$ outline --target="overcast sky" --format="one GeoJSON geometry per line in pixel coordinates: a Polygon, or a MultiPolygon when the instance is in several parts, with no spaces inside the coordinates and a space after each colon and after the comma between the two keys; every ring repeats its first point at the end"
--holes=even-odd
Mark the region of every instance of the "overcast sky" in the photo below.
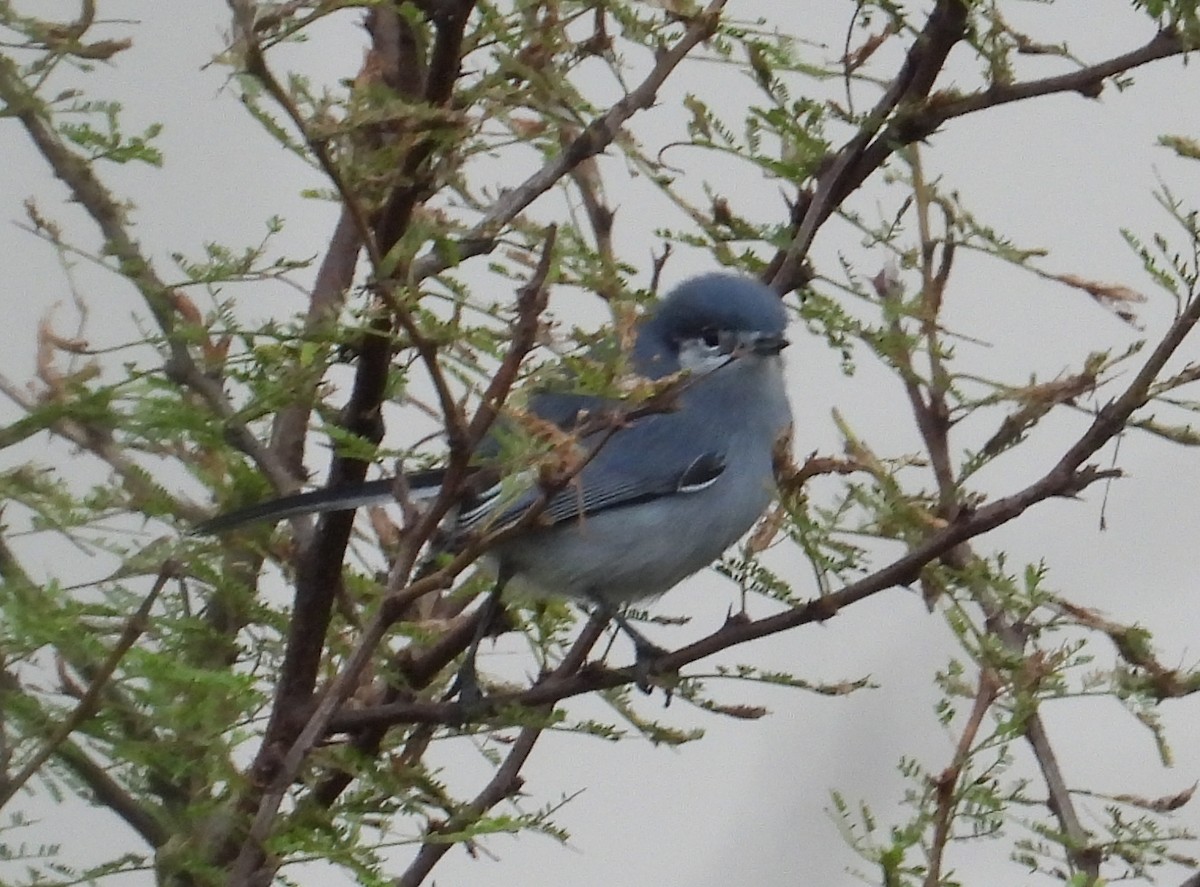
{"type": "MultiPolygon", "coordinates": [[[[737,685],[712,686],[728,702],[766,703],[774,713],[759,722],[722,721],[677,704],[662,714],[671,724],[705,727],[709,738],[675,750],[554,735],[545,737],[525,771],[529,809],[578,793],[556,817],[573,835],[568,849],[534,836],[489,839],[478,859],[454,850],[434,873],[437,884],[604,885],[852,884],[856,860],[827,813],[830,789],[867,801],[883,823],[892,822],[904,786],[895,772],[900,756],[914,753],[935,772],[949,761],[954,737],[935,726],[933,677],[952,649],[943,623],[910,592],[894,589],[852,608],[832,621],[738,649],[720,660],[786,669],[816,682],[870,677],[882,686],[841,699],[737,685]]],[[[928,141],[929,175],[945,175],[980,218],[1029,245],[1051,248],[1046,269],[1124,284],[1152,295],[1140,311],[1140,333],[1081,294],[964,254],[949,293],[948,325],[983,342],[959,345],[962,359],[978,372],[1021,382],[1033,370],[1046,377],[1078,365],[1084,355],[1162,333],[1174,306],[1154,291],[1118,232],[1123,226],[1145,237],[1170,225],[1150,194],[1161,178],[1190,206],[1200,206],[1200,166],[1180,162],[1154,143],[1160,132],[1196,136],[1197,67],[1169,61],[1135,73],[1136,87],[1091,101],[1074,94],[1047,98],[953,122],[928,141]]],[[[127,130],[161,120],[166,167],[106,170],[107,182],[136,203],[137,235],[158,257],[177,249],[197,256],[207,240],[238,244],[260,239],[272,214],[286,218],[285,249],[291,255],[320,255],[336,214],[330,205],[299,198],[300,189],[320,184],[302,163],[275,145],[243,114],[222,68],[206,64],[222,45],[227,13],[224,3],[100,3],[103,17],[133,20],[134,48],[100,70],[88,89],[124,103],[127,130]]],[[[1195,453],[1143,437],[1125,437],[1115,462],[1131,476],[1108,489],[1107,531],[1100,532],[1101,486],[1076,501],[1050,502],[979,543],[981,553],[1007,548],[1014,564],[1046,559],[1052,587],[1077,602],[1152,629],[1167,664],[1195,665],[1200,603],[1195,587],[1195,453]]],[[[56,302],[64,333],[77,323],[63,274],[51,249],[17,227],[27,196],[93,246],[96,238],[11,121],[0,128],[0,252],[6,268],[0,373],[19,380],[32,375],[36,325],[56,302]]],[[[1194,701],[1163,705],[1178,756],[1173,769],[1156,768],[1152,738],[1110,700],[1053,704],[1043,710],[1071,784],[1151,796],[1176,792],[1200,780],[1200,723],[1194,701]]],[[[916,436],[896,381],[863,358],[853,378],[841,374],[835,356],[796,328],[789,357],[798,455],[839,447],[829,410],[836,405],[863,436],[890,455],[916,450],[916,436]]],[[[1013,3],[1008,19],[1046,42],[1068,38],[1077,56],[1092,62],[1150,39],[1151,24],[1115,0],[1062,0],[1053,7],[1013,3]]],[[[850,4],[831,0],[791,4],[730,2],[739,17],[770,16],[780,28],[825,45],[822,58],[839,56],[850,4]]],[[[978,480],[993,496],[1020,488],[1044,471],[1085,419],[1058,419],[978,480]]],[[[86,336],[97,345],[126,341],[139,304],[128,287],[81,264],[76,277],[92,308],[86,336]]],[[[364,38],[348,14],[320,30],[313,42],[289,49],[285,60],[328,82],[355,74],[364,38]]],[[[696,578],[665,597],[655,610],[691,615],[692,625],[660,631],[675,646],[716,627],[737,596],[732,586],[711,575],[696,578]]],[[[45,839],[68,840],[71,858],[94,859],[124,838],[121,828],[71,806],[46,814],[45,839]]],[[[972,887],[1021,883],[1022,870],[1003,863],[1004,846],[977,845],[954,850],[949,862],[972,887]]],[[[869,276],[887,260],[844,225],[830,224],[813,251],[818,267],[832,274],[840,254],[869,276]]],[[[626,259],[650,271],[646,244],[664,219],[627,202],[614,183],[618,242],[626,259]]],[[[735,166],[726,172],[714,160],[708,175],[763,218],[779,212],[779,188],[735,166]]],[[[696,64],[660,96],[663,108],[638,123],[644,141],[672,121],[672,103],[685,90],[702,91],[712,69],[696,64]]],[[[263,286],[241,303],[243,318],[282,317],[304,309],[301,294],[263,286]]],[[[476,791],[485,770],[454,751],[448,782],[466,794],[476,791]]],[[[975,85],[975,63],[964,55],[942,87],[975,85]]],[[[876,188],[854,198],[864,213],[897,198],[876,188]]],[[[708,267],[687,256],[667,270],[672,282],[708,267]]],[[[802,593],[814,584],[805,564],[783,569],[802,593]]],[[[1055,62],[1028,59],[1024,77],[1062,70],[1055,62]]],[[[1200,812],[1185,809],[1179,821],[1200,830],[1200,812]]],[[[558,314],[571,321],[574,302],[556,298],[558,314]]],[[[68,450],[48,451],[73,471],[68,450]]],[[[0,471],[11,467],[16,454],[2,451],[0,471]]],[[[20,457],[46,460],[41,444],[20,457]]],[[[293,871],[303,884],[326,883],[293,871]]],[[[4,401],[0,421],[16,418],[4,401]]],[[[1110,652],[1097,642],[1102,667],[1110,652]]]]}

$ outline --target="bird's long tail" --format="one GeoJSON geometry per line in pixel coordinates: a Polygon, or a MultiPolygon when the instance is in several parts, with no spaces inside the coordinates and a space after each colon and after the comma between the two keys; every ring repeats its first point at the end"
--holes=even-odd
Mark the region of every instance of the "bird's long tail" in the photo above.
{"type": "MultiPolygon", "coordinates": [[[[300,515],[353,510],[364,506],[390,503],[396,501],[397,484],[393,477],[367,481],[348,487],[319,489],[285,496],[218,515],[199,524],[190,532],[194,535],[208,535],[221,533],[248,524],[258,522],[273,522],[300,515]]],[[[415,501],[430,499],[438,493],[444,473],[439,468],[406,476],[408,492],[415,501]]]]}

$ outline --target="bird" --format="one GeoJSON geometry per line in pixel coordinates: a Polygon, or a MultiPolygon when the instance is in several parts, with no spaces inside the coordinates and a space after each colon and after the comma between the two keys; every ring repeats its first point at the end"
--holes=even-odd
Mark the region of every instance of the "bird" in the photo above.
{"type": "MultiPolygon", "coordinates": [[[[540,391],[529,397],[527,414],[577,438],[578,468],[558,489],[544,489],[534,473],[470,485],[449,520],[448,539],[465,539],[475,532],[512,526],[532,508],[540,511],[486,552],[485,561],[497,578],[456,683],[461,697],[478,695],[474,656],[503,593],[509,587],[529,596],[569,598],[616,622],[632,638],[639,666],[663,652],[621,617],[623,606],[658,596],[714,562],[753,526],[774,500],[777,448],[790,439],[792,418],[780,354],[786,346],[787,313],[778,294],[755,279],[731,272],[715,272],[685,280],[646,312],[637,325],[628,365],[636,375],[653,380],[679,380],[664,410],[634,410],[608,423],[595,420],[621,407],[618,399],[565,391],[540,391]]],[[[389,478],[300,493],[218,516],[194,528],[196,533],[219,533],[247,523],[394,502],[398,485],[389,478]]],[[[442,477],[437,469],[406,475],[404,487],[414,501],[437,494],[442,477]]],[[[506,431],[502,423],[477,449],[477,464],[494,463],[506,431]]]]}

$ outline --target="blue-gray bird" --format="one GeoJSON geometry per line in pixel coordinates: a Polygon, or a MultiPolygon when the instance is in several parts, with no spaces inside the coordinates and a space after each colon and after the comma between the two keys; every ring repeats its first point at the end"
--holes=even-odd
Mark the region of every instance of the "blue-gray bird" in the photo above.
{"type": "MultiPolygon", "coordinates": [[[[482,529],[494,529],[514,522],[531,507],[543,508],[537,518],[491,550],[487,557],[499,580],[489,602],[496,607],[500,591],[509,584],[536,596],[562,596],[584,602],[617,619],[634,640],[639,658],[659,652],[619,616],[620,605],[661,594],[711,563],[751,528],[773,499],[775,450],[792,424],[779,354],[785,346],[786,312],[776,294],[754,279],[718,272],[686,281],[650,310],[638,326],[631,361],[633,372],[653,380],[684,371],[672,410],[650,413],[580,435],[584,466],[567,483],[547,497],[531,477],[514,495],[512,478],[460,502],[449,535],[451,539],[482,529]]],[[[394,501],[396,485],[388,478],[345,489],[330,489],[298,494],[217,517],[197,528],[198,532],[219,532],[244,523],[394,501]]],[[[614,401],[588,395],[543,392],[530,398],[529,413],[568,432],[613,409],[614,401]]],[[[434,470],[409,477],[408,489],[415,500],[435,492],[441,476],[434,470]]],[[[460,678],[460,686],[473,681],[473,648],[460,678]]],[[[488,455],[500,449],[495,435],[479,448],[488,455]]]]}

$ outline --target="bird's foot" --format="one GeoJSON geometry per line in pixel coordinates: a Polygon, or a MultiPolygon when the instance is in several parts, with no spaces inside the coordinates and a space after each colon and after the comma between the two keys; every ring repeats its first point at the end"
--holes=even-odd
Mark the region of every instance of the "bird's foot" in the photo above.
{"type": "Polygon", "coordinates": [[[443,702],[456,700],[463,711],[465,719],[480,709],[484,694],[479,681],[473,658],[470,658],[463,663],[450,687],[442,697],[443,702]]]}
{"type": "Polygon", "coordinates": [[[626,619],[624,615],[614,610],[608,605],[600,603],[602,614],[606,609],[609,615],[616,623],[618,627],[634,644],[635,652],[634,672],[635,684],[643,693],[650,694],[654,685],[652,678],[661,672],[656,666],[658,660],[667,655],[668,651],[649,640],[626,619]]]}
{"type": "Polygon", "coordinates": [[[643,693],[648,694],[653,690],[652,678],[660,672],[656,667],[657,661],[669,652],[665,649],[649,641],[639,634],[631,635],[634,641],[635,651],[634,672],[635,684],[643,693]]]}

